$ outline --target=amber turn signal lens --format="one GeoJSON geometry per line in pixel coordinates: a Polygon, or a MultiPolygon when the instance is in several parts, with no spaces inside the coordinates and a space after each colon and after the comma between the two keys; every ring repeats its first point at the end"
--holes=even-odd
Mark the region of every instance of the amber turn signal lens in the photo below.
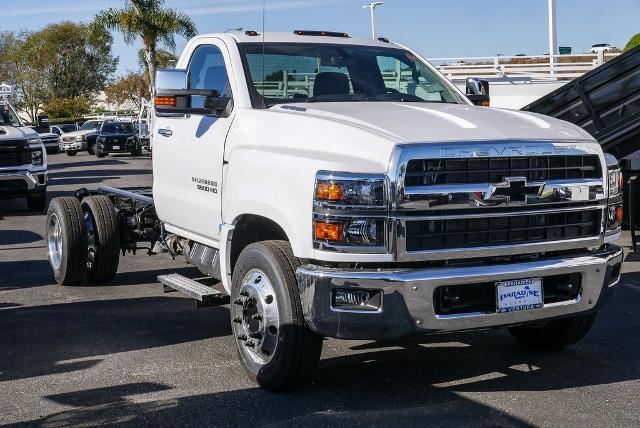
{"type": "Polygon", "coordinates": [[[322,182],[318,184],[316,190],[316,198],[319,200],[335,201],[339,201],[343,200],[344,196],[343,187],[341,184],[328,182],[322,182]]]}
{"type": "Polygon", "coordinates": [[[155,99],[155,105],[158,106],[171,106],[175,107],[176,105],[176,98],[172,96],[156,96],[155,99]]]}
{"type": "Polygon", "coordinates": [[[343,225],[340,223],[333,223],[315,222],[315,238],[318,240],[324,240],[337,242],[342,241],[343,237],[343,225]]]}
{"type": "Polygon", "coordinates": [[[621,224],[623,220],[623,208],[622,206],[618,206],[616,210],[616,219],[617,223],[621,224]]]}

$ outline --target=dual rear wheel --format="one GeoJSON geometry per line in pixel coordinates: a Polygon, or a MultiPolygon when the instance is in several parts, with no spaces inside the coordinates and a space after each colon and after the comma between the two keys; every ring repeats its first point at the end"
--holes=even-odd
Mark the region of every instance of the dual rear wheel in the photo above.
{"type": "Polygon", "coordinates": [[[117,215],[110,199],[105,196],[100,195],[84,198],[81,204],[76,198],[66,197],[56,198],[51,201],[47,214],[47,221],[46,232],[50,263],[57,283],[63,285],[77,285],[86,277],[89,281],[97,283],[107,282],[113,279],[117,271],[120,252],[120,238],[117,215]]]}

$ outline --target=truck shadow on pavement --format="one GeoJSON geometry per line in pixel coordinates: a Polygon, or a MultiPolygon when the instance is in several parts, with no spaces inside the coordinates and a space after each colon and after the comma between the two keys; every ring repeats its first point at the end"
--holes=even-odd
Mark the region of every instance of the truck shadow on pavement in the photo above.
{"type": "MultiPolygon", "coordinates": [[[[506,407],[518,408],[518,392],[541,391],[552,393],[560,390],[638,380],[640,376],[638,360],[640,316],[637,310],[638,293],[629,286],[622,286],[607,307],[601,311],[593,331],[581,342],[562,351],[550,352],[535,351],[519,345],[503,330],[406,339],[392,342],[359,342],[337,356],[325,356],[316,374],[314,383],[306,388],[286,394],[273,394],[254,388],[173,398],[169,385],[150,383],[133,383],[46,396],[50,401],[79,407],[33,421],[39,425],[71,426],[85,424],[165,425],[198,426],[248,426],[269,424],[383,426],[418,425],[529,426],[526,422],[507,412],[477,402],[472,394],[485,392],[508,393],[509,397],[496,396],[506,407]],[[132,398],[149,392],[164,395],[164,399],[132,398]]],[[[228,314],[224,310],[196,322],[189,318],[188,329],[196,328],[196,333],[185,330],[181,333],[197,337],[229,333],[215,328],[228,314]]],[[[553,423],[561,423],[567,416],[562,407],[548,415],[553,423]]],[[[143,315],[138,319],[125,319],[127,326],[139,321],[144,326],[148,317],[143,315]]],[[[167,302],[168,318],[187,316],[171,312],[172,302],[167,302]]],[[[18,326],[32,320],[18,316],[15,322],[18,326]]],[[[98,355],[104,351],[96,348],[91,354],[98,355]]],[[[157,304],[151,309],[140,309],[144,312],[158,309],[157,304]]],[[[186,320],[172,319],[170,325],[186,320]]],[[[244,376],[238,363],[238,376],[244,376]]],[[[116,326],[108,324],[107,333],[116,326]]],[[[0,361],[7,358],[0,352],[0,361]]],[[[152,340],[148,345],[160,345],[152,340]]],[[[217,387],[213,378],[210,385],[217,387]]]]}
{"type": "Polygon", "coordinates": [[[229,335],[228,309],[223,307],[195,311],[192,299],[160,296],[121,299],[99,300],[36,306],[12,307],[0,310],[0,384],[7,381],[87,369],[101,362],[104,356],[116,353],[168,346],[210,338],[229,335]],[[227,318],[225,322],[216,321],[227,318]]]}

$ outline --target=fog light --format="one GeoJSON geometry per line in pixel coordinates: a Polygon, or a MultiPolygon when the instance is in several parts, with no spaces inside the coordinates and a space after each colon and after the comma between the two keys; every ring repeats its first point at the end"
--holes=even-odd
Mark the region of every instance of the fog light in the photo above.
{"type": "Polygon", "coordinates": [[[337,289],[333,291],[332,302],[333,309],[364,311],[379,311],[381,307],[382,295],[381,291],[373,290],[347,289],[337,289]]]}

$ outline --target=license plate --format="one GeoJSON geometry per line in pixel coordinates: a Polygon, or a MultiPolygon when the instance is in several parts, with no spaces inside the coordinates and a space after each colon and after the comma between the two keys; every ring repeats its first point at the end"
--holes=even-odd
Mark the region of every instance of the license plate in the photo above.
{"type": "Polygon", "coordinates": [[[496,284],[497,304],[497,312],[504,313],[528,310],[543,308],[543,290],[541,278],[529,278],[527,279],[522,279],[499,282],[496,284]]]}
{"type": "Polygon", "coordinates": [[[120,146],[113,146],[113,150],[120,150],[120,146]]]}

